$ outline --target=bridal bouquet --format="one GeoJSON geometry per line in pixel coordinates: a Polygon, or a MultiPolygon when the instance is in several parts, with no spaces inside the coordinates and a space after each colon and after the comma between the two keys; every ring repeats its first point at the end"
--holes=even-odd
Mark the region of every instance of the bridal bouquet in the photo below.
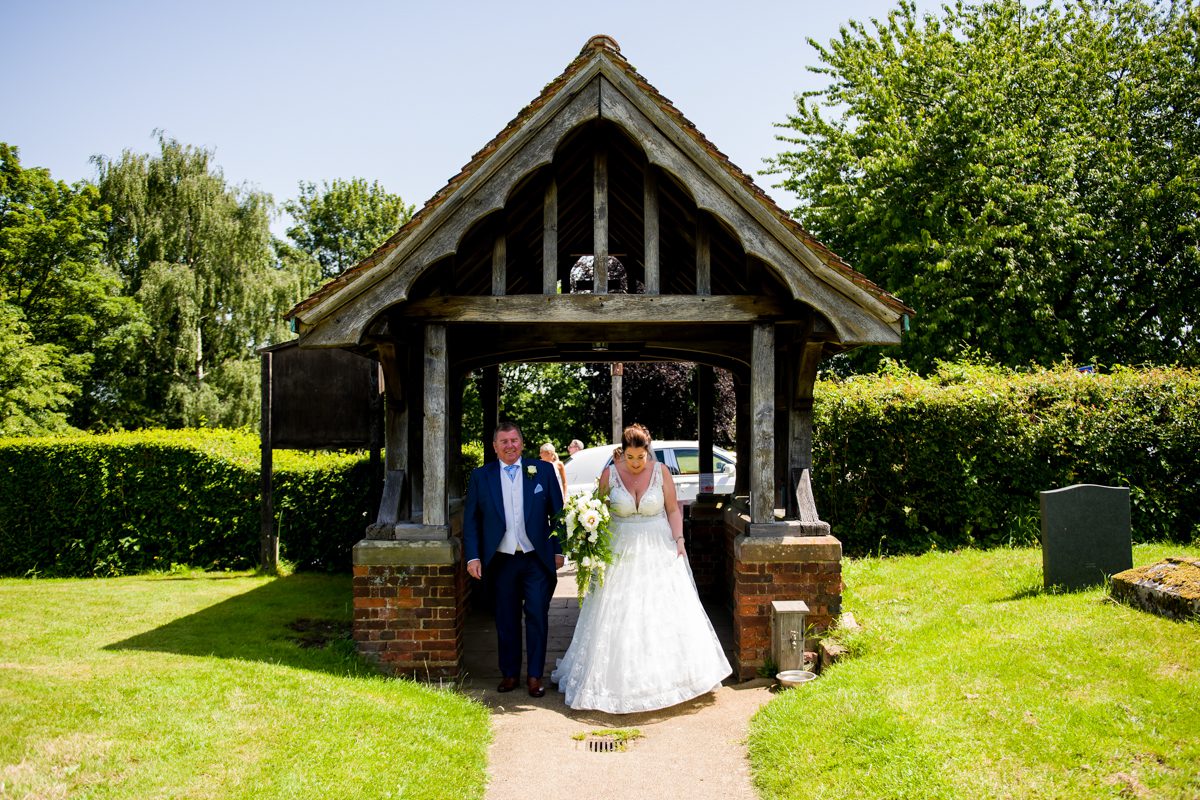
{"type": "Polygon", "coordinates": [[[575,564],[577,571],[576,578],[579,602],[583,601],[589,590],[594,586],[603,585],[605,571],[613,559],[611,543],[609,508],[598,490],[573,494],[563,506],[564,522],[561,543],[563,554],[575,564]]]}

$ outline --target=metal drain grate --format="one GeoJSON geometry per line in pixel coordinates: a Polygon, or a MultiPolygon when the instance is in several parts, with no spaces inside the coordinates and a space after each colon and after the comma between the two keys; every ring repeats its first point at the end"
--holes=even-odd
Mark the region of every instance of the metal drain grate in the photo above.
{"type": "Polygon", "coordinates": [[[586,740],[586,745],[589,752],[613,752],[626,750],[624,742],[619,742],[610,737],[594,738],[590,737],[586,740]]]}
{"type": "Polygon", "coordinates": [[[630,744],[643,736],[640,731],[633,729],[632,730],[604,731],[595,731],[586,734],[582,733],[573,736],[577,743],[581,743],[588,752],[600,753],[623,752],[627,750],[630,744]]]}

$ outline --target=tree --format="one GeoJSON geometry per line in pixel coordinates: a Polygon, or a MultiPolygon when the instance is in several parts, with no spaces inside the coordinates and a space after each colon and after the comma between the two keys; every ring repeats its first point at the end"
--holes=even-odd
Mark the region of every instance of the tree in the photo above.
{"type": "Polygon", "coordinates": [[[95,185],[81,182],[72,186],[53,180],[47,170],[21,167],[18,148],[0,142],[0,289],[19,314],[9,314],[6,324],[11,332],[20,329],[40,354],[28,354],[31,363],[52,364],[57,376],[53,382],[71,386],[70,394],[79,397],[69,409],[69,421],[77,427],[108,427],[120,413],[107,402],[111,387],[126,370],[130,354],[128,343],[143,329],[136,301],[121,295],[121,280],[102,260],[109,214],[95,185]]]}
{"type": "MultiPolygon", "coordinates": [[[[1200,362],[1194,300],[1200,285],[1196,228],[1200,202],[1200,152],[1196,147],[1198,13],[1190,0],[1164,7],[1137,0],[1048,3],[1029,10],[1017,0],[943,6],[941,14],[920,18],[907,0],[882,21],[850,22],[827,47],[809,40],[823,64],[813,70],[830,78],[828,87],[801,95],[780,139],[798,147],[773,159],[771,169],[802,201],[795,216],[856,267],[917,310],[900,357],[921,371],[970,347],[1008,366],[1061,360],[1200,362]]],[[[874,349],[856,356],[858,368],[871,365],[885,354],[874,349]]]]}
{"type": "Polygon", "coordinates": [[[413,206],[405,204],[399,195],[390,194],[376,181],[368,184],[362,177],[323,183],[320,190],[315,184],[300,182],[300,197],[283,205],[297,223],[287,230],[287,235],[299,248],[315,257],[320,265],[322,278],[332,278],[369,255],[413,216],[413,206]]]}
{"type": "MultiPolygon", "coordinates": [[[[671,362],[625,363],[622,384],[622,416],[625,424],[640,423],[649,429],[655,440],[688,439],[698,438],[698,419],[696,365],[691,363],[671,362]]],[[[714,423],[713,438],[715,444],[725,446],[733,443],[736,426],[736,408],[732,376],[727,371],[716,369],[713,414],[714,423]]],[[[602,421],[604,442],[611,437],[611,372],[606,363],[590,377],[591,416],[602,421]]]]}
{"type": "Polygon", "coordinates": [[[36,343],[23,320],[20,309],[6,301],[4,291],[0,288],[0,436],[37,435],[63,432],[70,429],[65,413],[79,387],[64,378],[62,347],[36,343]]]}
{"type": "Polygon", "coordinates": [[[269,231],[270,196],[256,191],[228,186],[210,151],[185,145],[158,133],[159,154],[151,157],[126,150],[118,161],[98,157],[100,195],[113,209],[106,256],[125,281],[126,291],[140,300],[150,332],[140,343],[144,351],[140,371],[127,385],[128,401],[142,409],[147,423],[171,426],[206,424],[240,426],[258,419],[257,348],[289,337],[281,317],[302,292],[304,277],[290,260],[277,258],[269,231]]]}

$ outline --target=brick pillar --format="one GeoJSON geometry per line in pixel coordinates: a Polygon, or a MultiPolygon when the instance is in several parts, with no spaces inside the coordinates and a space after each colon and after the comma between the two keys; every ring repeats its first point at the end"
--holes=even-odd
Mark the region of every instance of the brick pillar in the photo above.
{"type": "Polygon", "coordinates": [[[745,517],[731,513],[726,516],[727,525],[747,532],[739,533],[734,541],[732,566],[735,670],[741,679],[753,678],[771,655],[770,618],[772,600],[802,600],[811,610],[806,621],[818,630],[829,629],[841,612],[841,542],[831,535],[802,535],[810,532],[829,531],[824,522],[814,531],[812,525],[795,521],[748,525],[745,517]]]}
{"type": "Polygon", "coordinates": [[[463,646],[465,615],[466,574],[461,557],[461,543],[455,538],[437,540],[362,540],[353,549],[354,638],[358,652],[385,672],[420,679],[459,678],[463,646]]]}

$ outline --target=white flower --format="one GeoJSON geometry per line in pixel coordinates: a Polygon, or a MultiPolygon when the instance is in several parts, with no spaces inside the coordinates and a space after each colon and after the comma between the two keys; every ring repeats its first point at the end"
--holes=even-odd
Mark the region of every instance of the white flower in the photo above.
{"type": "Polygon", "coordinates": [[[598,532],[592,531],[588,536],[588,542],[595,543],[598,539],[598,532]]]}
{"type": "Polygon", "coordinates": [[[537,469],[536,465],[529,465],[526,467],[526,471],[529,477],[536,477],[537,469]]]}
{"type": "Polygon", "coordinates": [[[594,498],[587,502],[587,506],[592,509],[597,509],[601,508],[602,502],[598,499],[594,498]]]}
{"type": "Polygon", "coordinates": [[[580,521],[584,528],[590,533],[595,531],[601,522],[599,514],[594,509],[590,509],[580,516],[580,521]]]}
{"type": "Polygon", "coordinates": [[[583,557],[580,563],[581,566],[586,568],[591,566],[591,559],[587,556],[583,556],[583,557]]]}

